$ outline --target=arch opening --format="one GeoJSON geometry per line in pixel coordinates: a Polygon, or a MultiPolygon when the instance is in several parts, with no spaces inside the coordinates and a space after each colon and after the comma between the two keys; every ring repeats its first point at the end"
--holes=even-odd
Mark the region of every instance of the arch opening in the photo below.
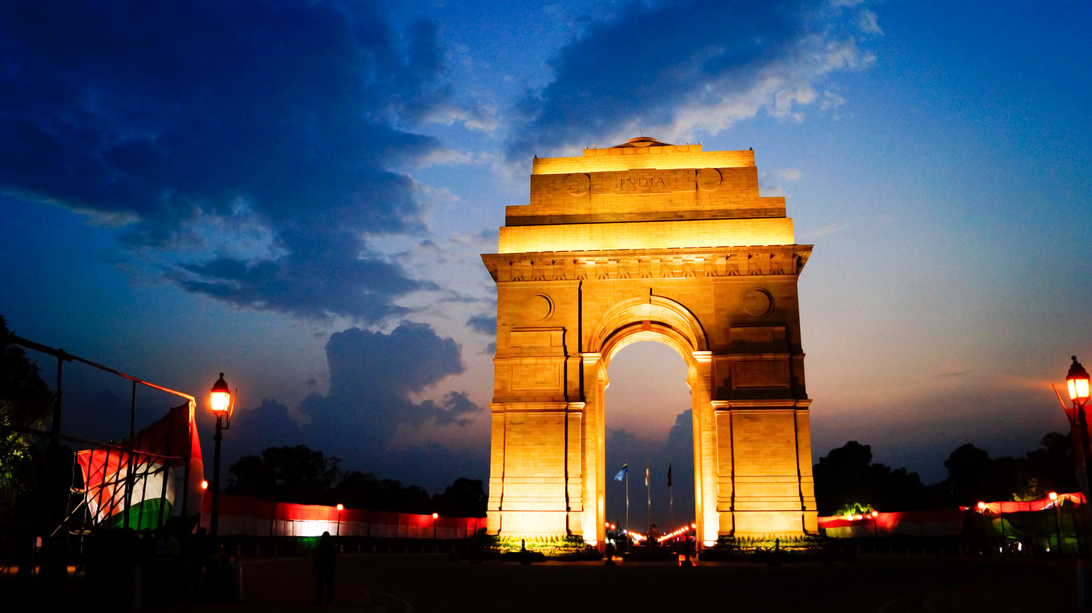
{"type": "MultiPolygon", "coordinates": [[[[607,370],[614,357],[627,346],[644,341],[655,341],[673,349],[686,363],[685,383],[689,389],[690,423],[689,447],[690,502],[686,506],[691,522],[696,524],[698,538],[704,542],[716,537],[717,523],[715,505],[702,506],[702,492],[711,490],[713,483],[708,461],[704,467],[698,450],[709,446],[710,389],[710,356],[704,331],[693,314],[677,302],[657,296],[645,296],[620,302],[606,312],[592,335],[593,341],[590,346],[598,348],[595,378],[598,382],[597,389],[590,397],[587,409],[599,417],[588,422],[585,437],[597,441],[595,453],[597,467],[605,473],[610,468],[606,463],[605,442],[607,434],[605,425],[607,370]]],[[[605,537],[600,519],[606,514],[606,484],[617,472],[596,478],[593,489],[598,515],[585,514],[584,526],[595,525],[597,542],[605,537]]],[[[647,493],[645,503],[645,521],[633,524],[633,479],[638,478],[639,491],[644,490],[644,468],[639,462],[631,465],[630,511],[631,525],[645,524],[643,530],[648,530],[647,493]]],[[[666,483],[666,465],[661,470],[661,483],[666,483]]],[[[668,517],[669,523],[676,518],[668,517]]]]}
{"type": "Polygon", "coordinates": [[[687,380],[690,367],[677,348],[662,341],[666,338],[660,334],[638,332],[627,337],[627,342],[616,343],[607,363],[610,383],[604,396],[604,413],[607,478],[605,518],[608,523],[647,534],[652,523],[663,534],[695,521],[692,401],[687,380]],[[625,462],[629,463],[629,514],[627,523],[626,482],[613,479],[625,462]],[[644,472],[646,465],[650,467],[650,488],[644,487],[644,472]],[[670,464],[671,484],[667,482],[670,464]]]}

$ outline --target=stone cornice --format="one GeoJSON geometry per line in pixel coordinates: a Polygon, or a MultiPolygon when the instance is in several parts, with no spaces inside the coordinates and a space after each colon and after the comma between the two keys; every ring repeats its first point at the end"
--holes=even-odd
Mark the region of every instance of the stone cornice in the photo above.
{"type": "Polygon", "coordinates": [[[603,251],[568,251],[483,254],[482,259],[495,282],[568,281],[652,278],[656,279],[799,275],[811,254],[812,245],[766,245],[741,247],[617,250],[603,251]]]}
{"type": "Polygon", "coordinates": [[[799,399],[785,398],[783,399],[756,399],[744,400],[740,399],[722,400],[712,400],[711,403],[715,411],[768,409],[773,410],[808,410],[813,400],[807,398],[799,399]]]}

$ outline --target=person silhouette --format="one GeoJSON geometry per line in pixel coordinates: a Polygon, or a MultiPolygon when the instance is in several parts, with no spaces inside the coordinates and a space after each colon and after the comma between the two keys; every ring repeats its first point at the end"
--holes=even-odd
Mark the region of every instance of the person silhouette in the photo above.
{"type": "Polygon", "coordinates": [[[324,589],[326,594],[326,603],[332,603],[333,597],[333,582],[336,559],[336,546],[328,531],[323,533],[316,548],[316,554],[313,571],[315,580],[316,595],[315,604],[321,604],[324,589]]]}

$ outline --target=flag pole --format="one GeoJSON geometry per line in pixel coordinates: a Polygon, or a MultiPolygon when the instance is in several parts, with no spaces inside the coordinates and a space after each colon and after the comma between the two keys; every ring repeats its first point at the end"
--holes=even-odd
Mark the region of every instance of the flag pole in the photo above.
{"type": "MultiPolygon", "coordinates": [[[[650,483],[650,462],[646,462],[646,474],[645,478],[646,484],[646,492],[648,500],[648,534],[651,535],[651,499],[650,490],[651,492],[650,483]]],[[[648,546],[652,546],[650,542],[648,546]]]]}
{"type": "Polygon", "coordinates": [[[673,531],[675,528],[673,510],[673,498],[672,475],[672,464],[669,459],[668,479],[669,499],[669,528],[673,531]]]}

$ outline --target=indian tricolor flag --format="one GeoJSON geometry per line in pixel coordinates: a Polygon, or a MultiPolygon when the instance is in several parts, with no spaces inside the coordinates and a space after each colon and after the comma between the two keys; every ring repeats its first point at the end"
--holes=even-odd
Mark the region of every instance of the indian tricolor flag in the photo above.
{"type": "Polygon", "coordinates": [[[203,467],[192,407],[188,404],[170,410],[167,416],[138,433],[132,440],[126,439],[103,448],[77,452],[77,460],[83,476],[85,500],[96,524],[119,526],[124,524],[125,512],[128,507],[128,526],[138,530],[159,527],[171,515],[194,515],[200,513],[202,491],[200,485],[203,479],[203,467]],[[184,498],[186,509],[180,507],[184,498]],[[131,493],[126,497],[127,486],[131,493]],[[185,492],[180,486],[185,483],[185,492]]]}

